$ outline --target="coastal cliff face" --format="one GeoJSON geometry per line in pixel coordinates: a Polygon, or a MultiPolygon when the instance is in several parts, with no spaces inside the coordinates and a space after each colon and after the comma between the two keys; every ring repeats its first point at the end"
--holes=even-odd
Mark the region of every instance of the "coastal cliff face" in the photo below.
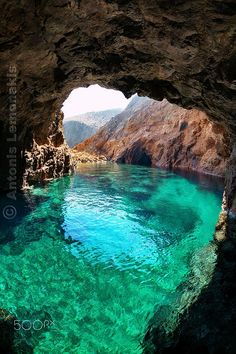
{"type": "Polygon", "coordinates": [[[169,103],[165,100],[159,102],[146,98],[142,98],[135,96],[125,110],[114,118],[107,124],[95,135],[76,146],[76,151],[86,151],[92,154],[104,155],[111,160],[118,162],[132,163],[162,167],[167,168],[178,168],[224,176],[227,162],[230,154],[229,136],[222,125],[210,122],[206,114],[195,109],[190,110],[186,110],[169,103]]]}

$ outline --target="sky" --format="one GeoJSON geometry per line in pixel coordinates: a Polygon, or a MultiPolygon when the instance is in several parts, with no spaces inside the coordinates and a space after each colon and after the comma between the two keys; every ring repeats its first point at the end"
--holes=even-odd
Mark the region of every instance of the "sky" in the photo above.
{"type": "Polygon", "coordinates": [[[77,115],[83,113],[95,111],[101,111],[114,108],[120,108],[124,109],[130,101],[126,98],[122,92],[116,90],[108,89],[103,88],[96,84],[97,85],[91,85],[87,88],[82,88],[74,89],[64,103],[62,109],[65,118],[77,115]]]}

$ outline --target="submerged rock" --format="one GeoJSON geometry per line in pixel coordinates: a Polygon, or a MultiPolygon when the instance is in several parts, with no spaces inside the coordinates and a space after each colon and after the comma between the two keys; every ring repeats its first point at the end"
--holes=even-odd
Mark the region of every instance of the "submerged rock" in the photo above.
{"type": "Polygon", "coordinates": [[[0,352],[3,353],[10,354],[15,353],[14,346],[15,331],[14,330],[14,321],[17,319],[13,316],[7,311],[3,309],[0,309],[0,352]]]}
{"type": "Polygon", "coordinates": [[[33,352],[33,347],[27,343],[25,339],[20,336],[17,330],[18,327],[17,326],[18,323],[17,318],[7,311],[3,309],[0,309],[0,353],[3,354],[19,354],[17,353],[32,354],[33,352]]]}

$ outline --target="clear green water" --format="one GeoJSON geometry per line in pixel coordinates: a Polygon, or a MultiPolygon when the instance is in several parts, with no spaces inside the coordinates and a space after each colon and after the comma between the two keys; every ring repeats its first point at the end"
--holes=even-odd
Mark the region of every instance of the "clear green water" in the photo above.
{"type": "MultiPolygon", "coordinates": [[[[207,272],[202,269],[207,262],[214,263],[214,252],[209,252],[209,245],[220,208],[222,188],[212,182],[187,179],[173,173],[138,166],[105,164],[103,165],[83,165],[76,175],[56,180],[43,187],[38,187],[18,197],[17,203],[18,217],[14,222],[1,220],[0,243],[1,272],[0,283],[0,306],[13,312],[19,320],[27,320],[31,324],[38,320],[52,319],[54,325],[41,330],[22,331],[22,335],[35,347],[34,353],[75,353],[82,354],[107,353],[134,354],[142,352],[141,344],[149,322],[158,309],[182,307],[187,306],[188,296],[186,282],[195,282],[199,291],[199,279],[207,272]]],[[[207,282],[205,274],[204,280],[200,282],[203,286],[207,282]]],[[[2,200],[2,206],[7,201],[2,200]]]]}

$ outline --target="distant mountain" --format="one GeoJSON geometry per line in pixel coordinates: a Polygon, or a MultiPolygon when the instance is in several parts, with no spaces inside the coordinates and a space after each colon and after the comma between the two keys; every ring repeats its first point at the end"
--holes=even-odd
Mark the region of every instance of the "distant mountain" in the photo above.
{"type": "Polygon", "coordinates": [[[64,134],[67,144],[72,147],[86,139],[95,134],[97,130],[110,121],[110,119],[120,113],[123,110],[118,108],[116,109],[112,109],[104,111],[94,112],[90,112],[71,117],[66,118],[63,123],[64,129],[64,134]]]}
{"type": "Polygon", "coordinates": [[[135,95],[125,110],[113,118],[94,135],[76,146],[77,151],[82,152],[84,151],[94,155],[103,155],[107,158],[116,162],[129,163],[168,168],[181,168],[187,170],[194,170],[223,176],[230,152],[228,135],[220,124],[210,122],[206,114],[195,109],[187,110],[169,103],[165,98],[162,102],[155,101],[146,97],[139,97],[135,95]]]}
{"type": "Polygon", "coordinates": [[[67,143],[69,147],[72,147],[86,139],[96,133],[96,129],[89,126],[83,123],[76,121],[68,121],[64,122],[64,135],[67,143]]]}
{"type": "Polygon", "coordinates": [[[111,109],[103,111],[94,112],[90,112],[70,117],[64,119],[65,122],[70,121],[78,121],[92,127],[93,128],[98,129],[107,123],[110,119],[118,114],[123,110],[118,108],[116,109],[111,109]]]}

